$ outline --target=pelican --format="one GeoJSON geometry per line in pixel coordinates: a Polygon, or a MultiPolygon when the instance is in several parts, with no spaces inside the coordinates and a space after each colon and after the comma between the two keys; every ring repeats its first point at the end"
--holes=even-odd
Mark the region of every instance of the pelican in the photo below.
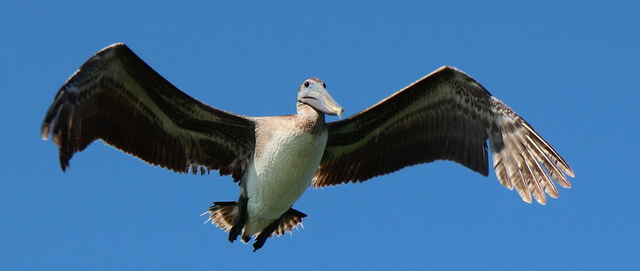
{"type": "Polygon", "coordinates": [[[104,48],[84,63],[64,84],[56,94],[41,126],[41,137],[46,140],[51,133],[54,142],[59,148],[59,160],[63,172],[68,168],[71,157],[98,139],[145,162],[181,173],[205,173],[217,169],[220,175],[229,175],[241,186],[238,201],[214,203],[205,214],[211,222],[229,233],[228,240],[233,243],[239,236],[245,244],[254,237],[254,251],[261,248],[269,237],[284,234],[299,226],[306,214],[292,208],[309,186],[321,187],[360,182],[410,166],[440,160],[454,161],[484,176],[488,176],[488,148],[492,154],[494,170],[500,183],[509,189],[515,189],[524,201],[530,203],[533,197],[540,204],[546,204],[546,195],[557,199],[558,193],[554,181],[566,188],[571,187],[567,177],[575,176],[568,164],[527,122],[472,78],[456,68],[445,66],[420,79],[367,109],[345,119],[326,123],[325,115],[342,117],[343,109],[329,94],[323,81],[314,77],[303,81],[297,92],[297,114],[278,116],[256,117],[243,116],[214,108],[187,95],[157,73],[124,44],[118,43],[104,48]]]}

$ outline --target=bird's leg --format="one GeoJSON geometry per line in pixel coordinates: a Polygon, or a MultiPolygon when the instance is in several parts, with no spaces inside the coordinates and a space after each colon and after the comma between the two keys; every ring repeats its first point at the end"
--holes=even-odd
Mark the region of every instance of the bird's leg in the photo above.
{"type": "Polygon", "coordinates": [[[244,195],[240,195],[239,199],[238,200],[238,204],[239,212],[236,218],[236,220],[229,233],[229,238],[228,238],[231,243],[233,243],[241,233],[242,230],[246,223],[247,213],[247,207],[248,199],[249,198],[244,195]]]}
{"type": "Polygon", "coordinates": [[[256,241],[253,245],[254,249],[254,252],[261,248],[274,231],[278,228],[282,219],[282,216],[270,224],[264,229],[260,232],[260,234],[256,237],[256,241]]]}

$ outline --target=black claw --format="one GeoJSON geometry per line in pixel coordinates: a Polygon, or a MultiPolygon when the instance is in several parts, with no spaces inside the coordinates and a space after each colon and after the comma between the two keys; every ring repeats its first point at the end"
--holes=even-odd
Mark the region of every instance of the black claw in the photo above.
{"type": "Polygon", "coordinates": [[[241,234],[242,230],[246,223],[248,198],[244,196],[241,195],[238,201],[239,211],[239,213],[236,220],[229,233],[229,238],[230,243],[233,243],[238,237],[241,234]]]}
{"type": "Polygon", "coordinates": [[[282,215],[281,217],[270,224],[264,229],[262,230],[258,236],[257,235],[256,241],[253,245],[254,249],[253,252],[257,251],[258,249],[262,248],[262,247],[266,241],[279,226],[282,219],[282,215]]]}
{"type": "Polygon", "coordinates": [[[254,244],[253,245],[254,248],[253,251],[254,252],[261,248],[262,248],[266,241],[266,238],[258,238],[254,244]]]}
{"type": "Polygon", "coordinates": [[[237,222],[232,228],[230,231],[228,239],[230,243],[233,243],[241,233],[241,230],[244,225],[239,225],[237,222]]]}

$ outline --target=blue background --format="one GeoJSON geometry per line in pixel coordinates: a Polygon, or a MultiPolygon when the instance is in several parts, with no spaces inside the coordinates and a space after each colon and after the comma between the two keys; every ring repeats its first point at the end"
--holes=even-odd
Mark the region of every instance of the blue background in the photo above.
{"type": "Polygon", "coordinates": [[[638,156],[640,25],[638,1],[566,1],[402,2],[385,4],[368,1],[298,1],[279,4],[256,1],[237,3],[138,1],[65,1],[4,1],[0,6],[0,101],[0,173],[0,268],[6,270],[138,270],[142,269],[297,270],[481,269],[504,270],[627,270],[640,267],[638,156]],[[309,190],[294,207],[310,216],[304,220],[305,228],[288,235],[268,240],[264,248],[254,254],[250,245],[226,242],[227,235],[198,216],[215,201],[236,200],[239,188],[228,177],[180,175],[154,167],[97,142],[75,156],[67,173],[60,172],[57,149],[52,142],[40,140],[39,131],[42,119],[58,88],[90,55],[115,42],[125,42],[155,70],[191,96],[222,109],[250,116],[294,114],[296,92],[300,83],[309,76],[323,79],[348,116],[366,108],[443,65],[453,65],[468,73],[533,125],[571,165],[577,175],[570,190],[560,188],[560,199],[549,199],[547,206],[523,203],[515,192],[502,188],[492,171],[488,179],[452,162],[438,162],[409,168],[364,183],[309,190]]]}

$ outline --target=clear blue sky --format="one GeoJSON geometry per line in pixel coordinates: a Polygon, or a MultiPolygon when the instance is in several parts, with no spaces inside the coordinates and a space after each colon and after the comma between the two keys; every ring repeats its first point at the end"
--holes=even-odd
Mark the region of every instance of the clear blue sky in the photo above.
{"type": "Polygon", "coordinates": [[[0,198],[0,270],[129,270],[150,269],[288,270],[481,269],[504,270],[627,270],[640,266],[639,137],[638,133],[640,69],[639,3],[633,2],[546,1],[533,4],[527,1],[427,3],[423,1],[383,4],[361,1],[354,2],[265,4],[257,1],[245,4],[207,4],[116,1],[69,1],[65,5],[54,1],[6,1],[0,5],[0,98],[0,154],[1,179],[0,198]],[[295,113],[295,94],[300,82],[309,77],[323,78],[334,98],[345,108],[345,116],[354,114],[443,65],[454,65],[472,76],[534,126],[571,165],[576,174],[572,189],[560,189],[560,199],[550,199],[546,206],[523,203],[516,193],[501,186],[492,171],[488,179],[454,163],[442,162],[416,166],[363,183],[308,191],[295,206],[310,216],[304,220],[305,228],[286,236],[268,240],[264,248],[254,254],[250,245],[226,242],[227,234],[207,223],[200,215],[215,201],[237,200],[238,188],[228,177],[180,175],[148,165],[98,142],[75,156],[67,173],[60,172],[55,144],[39,139],[40,123],[58,88],[91,55],[114,42],[124,42],[157,71],[188,94],[215,107],[242,114],[256,116],[295,113]]]}

